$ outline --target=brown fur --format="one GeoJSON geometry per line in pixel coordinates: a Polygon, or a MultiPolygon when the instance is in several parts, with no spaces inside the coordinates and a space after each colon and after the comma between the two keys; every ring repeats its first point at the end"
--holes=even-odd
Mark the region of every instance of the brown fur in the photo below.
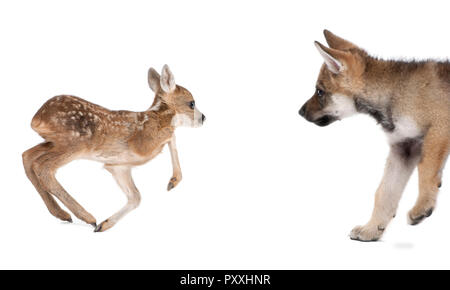
{"type": "Polygon", "coordinates": [[[171,78],[173,90],[166,92],[159,86],[160,76],[151,70],[153,79],[152,87],[155,91],[155,99],[152,107],[148,110],[141,112],[121,111],[113,111],[74,96],[65,95],[53,97],[43,105],[32,119],[31,126],[46,141],[22,153],[26,174],[43,199],[51,214],[65,221],[71,221],[70,215],[59,207],[53,197],[55,196],[71,211],[79,218],[87,223],[96,226],[96,231],[103,231],[111,227],[125,214],[140,203],[140,195],[132,180],[130,171],[132,166],[144,164],[160,153],[165,144],[169,144],[173,162],[174,172],[168,186],[169,190],[176,186],[181,179],[181,171],[176,151],[174,134],[175,126],[172,121],[177,114],[182,114],[194,119],[194,111],[189,104],[194,100],[189,91],[180,86],[175,86],[170,70],[165,67],[166,71],[163,77],[167,75],[171,78]],[[73,160],[82,158],[103,162],[105,166],[112,174],[129,199],[127,206],[119,213],[97,226],[95,218],[76,202],[62,187],[55,178],[55,173],[57,169],[73,160]]]}
{"type": "MultiPolygon", "coordinates": [[[[390,219],[381,218],[383,209],[390,208],[395,211],[398,200],[391,200],[391,205],[387,206],[388,190],[384,185],[392,181],[389,172],[392,167],[402,168],[405,179],[404,184],[396,184],[401,192],[413,168],[417,165],[419,170],[419,197],[414,207],[409,213],[410,224],[415,224],[430,215],[435,205],[444,165],[450,150],[450,63],[430,60],[409,62],[378,59],[370,56],[362,49],[328,31],[324,31],[325,36],[330,48],[318,43],[317,45],[327,63],[322,66],[316,85],[316,93],[305,103],[300,112],[307,120],[323,126],[341,118],[331,115],[330,109],[333,97],[338,95],[347,99],[344,104],[354,104],[356,111],[369,114],[376,119],[391,138],[391,154],[387,164],[385,176],[377,192],[374,212],[371,220],[366,226],[354,228],[351,237],[360,240],[377,240],[382,232],[377,228],[385,228],[390,219]],[[415,127],[409,131],[417,130],[414,138],[402,137],[402,133],[408,131],[400,126],[402,121],[406,120],[415,127]],[[392,165],[402,159],[403,164],[392,165]],[[331,70],[341,69],[336,73],[331,70]]],[[[397,199],[397,193],[392,193],[393,199],[397,199]]]]}

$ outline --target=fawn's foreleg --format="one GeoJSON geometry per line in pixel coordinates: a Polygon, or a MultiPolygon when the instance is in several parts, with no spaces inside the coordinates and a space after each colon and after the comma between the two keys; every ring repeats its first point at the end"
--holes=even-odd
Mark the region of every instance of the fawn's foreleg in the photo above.
{"type": "Polygon", "coordinates": [[[179,162],[178,154],[176,146],[176,141],[175,136],[174,134],[172,138],[168,143],[168,144],[170,151],[173,169],[173,175],[168,184],[167,189],[169,191],[179,184],[178,183],[182,180],[182,175],[181,168],[179,162]]]}
{"type": "Polygon", "coordinates": [[[137,208],[141,201],[141,197],[139,192],[135,185],[131,175],[131,168],[127,166],[118,166],[106,165],[105,168],[111,173],[118,184],[122,190],[126,195],[128,200],[126,205],[120,210],[116,213],[104,221],[96,227],[95,232],[102,232],[112,227],[122,218],[131,211],[136,208],[137,208]]]}

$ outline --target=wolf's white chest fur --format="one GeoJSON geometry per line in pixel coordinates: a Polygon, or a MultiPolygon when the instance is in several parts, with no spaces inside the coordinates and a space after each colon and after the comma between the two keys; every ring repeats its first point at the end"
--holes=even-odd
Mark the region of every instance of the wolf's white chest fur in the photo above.
{"type": "Polygon", "coordinates": [[[356,114],[357,113],[353,99],[349,97],[342,95],[336,94],[331,96],[332,103],[331,101],[331,103],[324,111],[338,118],[338,119],[342,119],[356,114]]]}
{"type": "Polygon", "coordinates": [[[391,145],[402,141],[406,139],[417,138],[421,137],[422,133],[416,123],[412,118],[408,117],[402,117],[394,121],[395,128],[393,132],[387,132],[388,141],[391,145]]]}

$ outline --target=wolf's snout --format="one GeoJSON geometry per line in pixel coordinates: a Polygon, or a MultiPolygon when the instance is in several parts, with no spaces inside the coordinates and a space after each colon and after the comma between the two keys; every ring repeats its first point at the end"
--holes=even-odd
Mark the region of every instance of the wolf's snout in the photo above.
{"type": "Polygon", "coordinates": [[[206,117],[203,113],[202,116],[201,120],[202,118],[202,123],[204,123],[206,119],[206,117]]]}
{"type": "Polygon", "coordinates": [[[299,114],[303,117],[305,117],[306,113],[306,104],[304,104],[299,111],[299,114]]]}
{"type": "Polygon", "coordinates": [[[336,117],[329,115],[325,115],[313,121],[315,124],[321,127],[323,127],[327,126],[332,123],[336,121],[337,119],[336,117]]]}
{"type": "Polygon", "coordinates": [[[327,114],[324,115],[318,111],[311,110],[311,106],[307,111],[307,106],[308,102],[303,105],[299,111],[299,115],[300,115],[306,119],[306,120],[315,124],[322,127],[326,126],[339,119],[337,117],[327,114]]]}

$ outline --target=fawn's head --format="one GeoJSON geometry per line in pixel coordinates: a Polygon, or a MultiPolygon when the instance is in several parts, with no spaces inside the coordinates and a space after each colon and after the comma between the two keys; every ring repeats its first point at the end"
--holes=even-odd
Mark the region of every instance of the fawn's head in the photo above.
{"type": "Polygon", "coordinates": [[[315,93],[300,109],[299,114],[309,121],[319,126],[326,126],[336,121],[352,115],[357,112],[355,104],[355,97],[360,94],[363,83],[362,76],[365,69],[365,61],[366,53],[351,42],[345,40],[325,30],[324,34],[328,44],[331,47],[327,47],[316,41],[315,45],[324,60],[324,64],[322,65],[316,85],[315,93]]]}
{"type": "Polygon", "coordinates": [[[148,74],[148,81],[150,87],[155,94],[155,99],[154,104],[151,109],[155,110],[163,103],[176,112],[172,120],[172,125],[176,127],[182,126],[189,127],[198,127],[202,125],[206,118],[205,115],[198,110],[192,95],[189,91],[181,86],[176,85],[173,73],[172,73],[167,65],[164,65],[160,76],[155,69],[150,68],[148,74]]]}

